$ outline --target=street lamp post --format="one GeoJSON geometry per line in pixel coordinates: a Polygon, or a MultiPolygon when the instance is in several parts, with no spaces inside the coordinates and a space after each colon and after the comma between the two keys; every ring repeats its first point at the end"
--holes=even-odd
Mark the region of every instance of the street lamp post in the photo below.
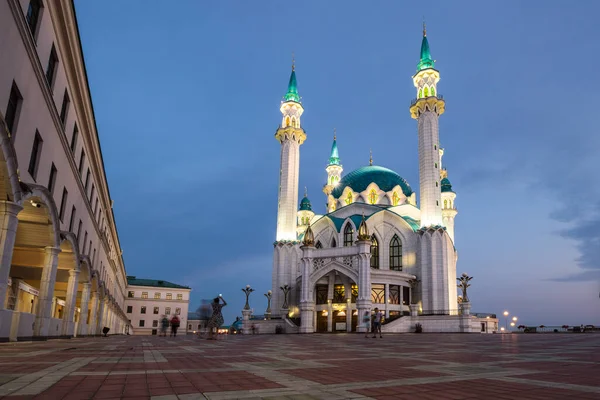
{"type": "Polygon", "coordinates": [[[511,324],[511,326],[515,327],[513,326],[515,326],[518,319],[516,316],[513,316],[511,324]]]}
{"type": "Polygon", "coordinates": [[[509,313],[508,311],[504,311],[503,315],[505,316],[505,330],[507,330],[508,324],[508,317],[509,313]]]}
{"type": "Polygon", "coordinates": [[[250,310],[249,301],[249,295],[255,290],[249,285],[247,285],[246,288],[242,289],[246,296],[246,302],[244,308],[244,310],[250,310]]]}

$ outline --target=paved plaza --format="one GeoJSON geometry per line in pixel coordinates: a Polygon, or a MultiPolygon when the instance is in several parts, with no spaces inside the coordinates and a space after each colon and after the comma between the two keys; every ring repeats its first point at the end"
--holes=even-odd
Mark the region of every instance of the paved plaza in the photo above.
{"type": "Polygon", "coordinates": [[[0,399],[145,399],[160,400],[183,399],[404,399],[542,399],[559,398],[600,399],[600,334],[515,334],[511,335],[423,334],[388,335],[381,339],[366,338],[359,334],[315,334],[311,335],[230,336],[220,340],[210,341],[191,336],[175,338],[124,336],[0,344],[0,399]]]}

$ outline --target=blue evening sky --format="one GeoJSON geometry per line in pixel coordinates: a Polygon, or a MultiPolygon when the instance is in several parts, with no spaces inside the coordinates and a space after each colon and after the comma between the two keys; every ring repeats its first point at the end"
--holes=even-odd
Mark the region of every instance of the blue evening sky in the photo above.
{"type": "Polygon", "coordinates": [[[418,61],[422,20],[425,15],[431,52],[442,78],[437,89],[446,99],[446,112],[440,119],[440,141],[445,150],[444,162],[457,195],[456,243],[459,253],[457,272],[474,275],[470,295],[474,312],[510,312],[526,325],[600,324],[600,195],[597,160],[600,143],[596,97],[600,79],[595,69],[600,63],[598,48],[600,1],[429,1],[425,2],[301,1],[76,1],[77,13],[98,127],[127,273],[138,277],[163,279],[193,287],[190,310],[221,292],[227,301],[226,323],[241,313],[245,297],[241,290],[247,283],[258,289],[250,298],[256,313],[262,314],[267,302],[262,294],[271,288],[272,244],[275,238],[280,147],[273,135],[280,121],[279,105],[289,79],[292,51],[295,55],[298,84],[305,111],[302,122],[308,138],[301,148],[300,193],[305,185],[317,214],[324,211],[325,197],[322,191],[334,126],[345,173],[367,164],[371,147],[375,163],[395,170],[418,192],[417,126],[407,108],[415,95],[411,77],[418,61]]]}

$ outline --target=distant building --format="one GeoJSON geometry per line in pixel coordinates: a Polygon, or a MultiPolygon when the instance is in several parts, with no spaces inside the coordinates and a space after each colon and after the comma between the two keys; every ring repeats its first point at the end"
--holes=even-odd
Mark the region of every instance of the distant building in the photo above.
{"type": "Polygon", "coordinates": [[[185,334],[188,327],[188,316],[189,300],[191,288],[162,280],[139,279],[134,276],[127,276],[127,286],[126,290],[127,296],[125,302],[126,314],[129,320],[129,334],[136,335],[157,335],[160,331],[161,321],[164,315],[170,320],[174,315],[178,315],[180,322],[180,327],[178,333],[185,334]]]}

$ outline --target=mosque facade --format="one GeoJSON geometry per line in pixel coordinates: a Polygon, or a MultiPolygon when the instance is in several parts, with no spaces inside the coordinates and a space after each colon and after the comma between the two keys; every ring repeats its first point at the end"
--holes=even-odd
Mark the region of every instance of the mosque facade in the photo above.
{"type": "Polygon", "coordinates": [[[457,290],[457,269],[458,252],[455,243],[456,195],[442,162],[444,151],[440,145],[439,120],[445,110],[445,101],[438,91],[440,75],[431,56],[427,35],[424,28],[419,61],[413,80],[416,96],[409,109],[410,115],[417,122],[419,165],[419,204],[414,189],[398,173],[386,167],[371,163],[345,174],[336,136],[333,142],[326,170],[327,180],[323,189],[327,200],[325,214],[317,214],[306,194],[299,203],[299,163],[300,147],[307,138],[301,120],[304,110],[297,88],[296,70],[293,66],[286,94],[281,103],[282,121],[275,135],[281,146],[281,158],[276,239],[274,243],[272,278],[272,309],[274,314],[299,319],[299,333],[347,331],[364,331],[362,317],[377,308],[384,311],[386,322],[383,331],[400,332],[414,331],[417,322],[430,331],[467,332],[490,332],[498,328],[494,315],[481,316],[471,315],[469,301],[462,303],[457,290]]]}

